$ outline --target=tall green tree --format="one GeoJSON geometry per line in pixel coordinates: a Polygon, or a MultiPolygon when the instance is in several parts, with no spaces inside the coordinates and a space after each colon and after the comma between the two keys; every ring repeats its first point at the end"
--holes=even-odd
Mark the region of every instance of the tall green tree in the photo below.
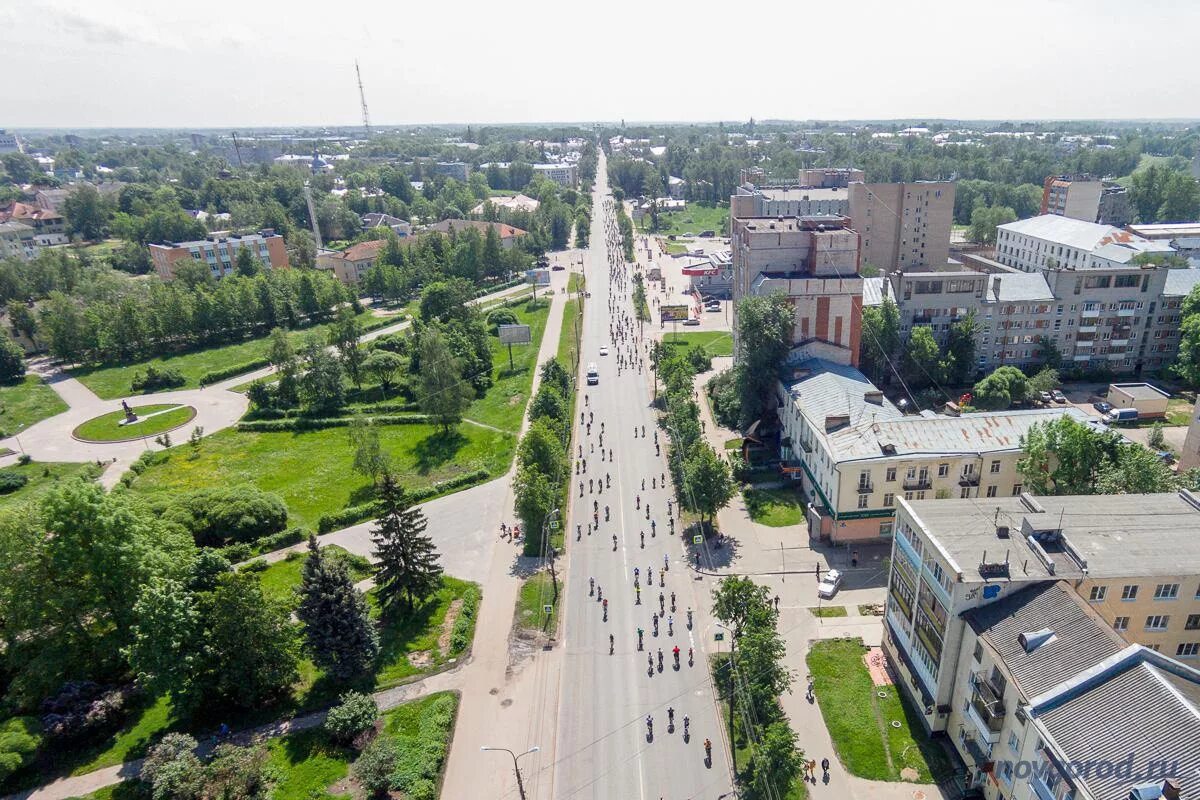
{"type": "Polygon", "coordinates": [[[1052,495],[1094,494],[1097,489],[1097,480],[1101,474],[1117,463],[1124,442],[1119,433],[1109,430],[1098,430],[1070,417],[1065,416],[1033,425],[1021,440],[1022,456],[1017,463],[1024,487],[1035,494],[1052,495]]]}
{"type": "Polygon", "coordinates": [[[942,381],[941,370],[941,351],[928,326],[914,326],[905,349],[901,370],[909,389],[914,391],[942,381]]]}
{"type": "Polygon", "coordinates": [[[885,385],[890,378],[892,370],[891,362],[896,356],[901,345],[900,326],[900,316],[898,307],[889,297],[885,297],[880,305],[864,308],[862,313],[861,362],[866,373],[877,385],[885,385]]]}
{"type": "Polygon", "coordinates": [[[680,502],[700,515],[701,523],[711,523],[716,513],[732,499],[735,489],[729,464],[705,442],[699,442],[690,451],[683,463],[683,491],[680,502]]]}
{"type": "Polygon", "coordinates": [[[765,726],[759,737],[750,762],[748,773],[744,778],[744,796],[749,800],[771,800],[788,796],[796,778],[800,775],[804,765],[805,753],[797,747],[797,736],[785,720],[777,720],[765,726]]]}
{"type": "Polygon", "coordinates": [[[766,296],[749,295],[739,301],[737,309],[737,333],[736,374],[741,397],[742,427],[746,428],[761,417],[774,390],[778,371],[791,347],[794,324],[792,308],[785,295],[774,294],[766,296]]]}
{"type": "Polygon", "coordinates": [[[0,332],[0,384],[10,384],[19,381],[25,374],[24,350],[6,333],[0,332]]]}
{"type": "Polygon", "coordinates": [[[976,337],[979,330],[979,325],[973,312],[968,312],[964,318],[953,323],[947,336],[944,355],[941,360],[943,374],[947,382],[955,386],[967,383],[976,372],[976,337]]]}
{"type": "Polygon", "coordinates": [[[304,640],[315,664],[336,679],[345,679],[362,674],[370,667],[379,650],[378,634],[370,618],[363,593],[355,588],[344,563],[327,557],[321,551],[315,535],[310,535],[308,547],[309,554],[303,568],[299,590],[300,601],[296,614],[302,625],[304,640]]]}
{"type": "Polygon", "coordinates": [[[553,512],[561,492],[561,488],[555,484],[543,473],[534,466],[524,466],[518,469],[513,481],[514,501],[514,510],[521,520],[524,533],[523,551],[526,556],[542,556],[545,527],[553,512]]]}
{"type": "Polygon", "coordinates": [[[715,617],[729,627],[735,639],[740,638],[743,632],[749,628],[761,626],[773,626],[776,614],[769,602],[769,594],[767,587],[757,584],[751,578],[738,576],[727,576],[721,580],[712,592],[713,605],[712,610],[715,617]]]}
{"type": "Polygon", "coordinates": [[[998,226],[1016,221],[1018,217],[1016,213],[1012,208],[1004,206],[977,206],[971,213],[969,233],[972,241],[990,246],[996,242],[998,226]]]}
{"type": "Polygon", "coordinates": [[[238,250],[235,261],[235,266],[236,274],[242,277],[251,278],[258,274],[262,269],[262,264],[256,256],[246,247],[242,246],[238,250]]]}
{"type": "Polygon", "coordinates": [[[311,343],[306,350],[305,372],[300,379],[300,393],[305,405],[315,415],[335,413],[345,406],[346,394],[344,383],[344,374],[341,363],[336,357],[318,343],[311,343]]]}
{"type": "Polygon", "coordinates": [[[417,400],[423,411],[447,433],[461,421],[463,415],[473,399],[474,391],[470,383],[463,378],[459,362],[452,354],[443,335],[437,326],[429,325],[421,333],[418,340],[418,352],[420,369],[417,386],[417,400]]]}
{"type": "Polygon", "coordinates": [[[354,449],[353,469],[360,474],[371,479],[373,484],[382,473],[387,471],[390,464],[390,457],[382,447],[378,429],[371,419],[356,416],[348,427],[348,437],[351,445],[354,449]]]}
{"type": "Polygon", "coordinates": [[[105,235],[109,217],[109,210],[106,203],[94,186],[85,183],[80,185],[69,194],[63,202],[62,211],[66,219],[69,232],[85,240],[92,241],[99,240],[105,235]]]}
{"type": "Polygon", "coordinates": [[[973,391],[973,405],[986,410],[1003,410],[1008,408],[1015,402],[1023,401],[1028,393],[1028,383],[1025,374],[1016,367],[1006,365],[998,368],[975,384],[973,391]]]}
{"type": "Polygon", "coordinates": [[[360,389],[362,382],[362,368],[366,355],[359,345],[361,334],[361,326],[353,309],[348,305],[339,309],[335,320],[329,327],[329,343],[336,348],[345,371],[360,389]]]}
{"type": "Polygon", "coordinates": [[[414,507],[404,491],[391,473],[385,473],[380,482],[378,498],[382,512],[371,532],[375,549],[373,554],[379,565],[376,581],[377,591],[381,606],[386,614],[399,610],[410,611],[414,605],[437,591],[441,584],[442,567],[437,563],[439,556],[431,538],[425,533],[428,522],[420,508],[414,507]]]}

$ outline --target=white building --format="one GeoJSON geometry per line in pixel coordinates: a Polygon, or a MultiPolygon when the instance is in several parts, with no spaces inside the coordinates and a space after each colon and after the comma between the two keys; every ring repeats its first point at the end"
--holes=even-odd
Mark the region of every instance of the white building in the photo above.
{"type": "Polygon", "coordinates": [[[1146,253],[1168,255],[1174,252],[1168,243],[1150,240],[1116,227],[1051,214],[1047,214],[998,226],[995,258],[1002,264],[1028,272],[1058,269],[1064,270],[1109,269],[1126,265],[1139,255],[1146,253]]]}
{"type": "Polygon", "coordinates": [[[534,174],[561,186],[570,188],[575,186],[578,178],[578,170],[575,165],[564,163],[550,163],[546,164],[532,164],[534,174]]]}

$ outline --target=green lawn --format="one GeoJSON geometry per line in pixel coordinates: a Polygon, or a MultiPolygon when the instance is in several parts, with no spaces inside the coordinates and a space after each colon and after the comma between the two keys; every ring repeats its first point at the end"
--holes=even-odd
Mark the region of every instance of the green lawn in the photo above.
{"type": "Polygon", "coordinates": [[[732,356],[733,352],[732,334],[726,331],[705,331],[701,332],[690,332],[668,333],[663,337],[664,344],[676,348],[701,348],[710,356],[716,357],[723,356],[732,356]]]}
{"type": "Polygon", "coordinates": [[[530,304],[518,305],[511,308],[517,317],[519,324],[528,324],[531,328],[532,343],[527,345],[513,345],[512,350],[514,368],[510,370],[507,345],[500,344],[498,337],[490,337],[494,368],[494,383],[485,396],[474,401],[464,414],[465,418],[517,433],[520,429],[537,364],[537,357],[549,314],[549,303],[540,302],[531,309],[530,304]]]}
{"type": "Polygon", "coordinates": [[[563,319],[556,358],[564,367],[574,375],[577,367],[579,354],[579,340],[575,337],[576,330],[581,330],[582,320],[582,299],[574,298],[566,302],[564,308],[563,319]]]}
{"type": "Polygon", "coordinates": [[[677,242],[667,241],[663,240],[663,250],[669,255],[683,254],[687,252],[687,247],[683,244],[677,242]]]}
{"type": "Polygon", "coordinates": [[[126,440],[152,436],[174,429],[185,424],[196,415],[194,407],[171,404],[154,404],[130,407],[139,418],[137,422],[124,425],[120,424],[125,418],[124,411],[120,410],[94,418],[78,426],[73,433],[76,438],[93,442],[106,442],[126,440]]]}
{"type": "Polygon", "coordinates": [[[279,777],[271,794],[272,800],[326,800],[330,798],[350,798],[348,794],[333,795],[326,790],[347,776],[355,754],[351,748],[340,746],[330,741],[324,730],[318,727],[271,740],[268,744],[269,763],[279,777]]]}
{"type": "MultiPolygon", "coordinates": [[[[301,432],[243,432],[230,428],[205,438],[195,459],[186,445],[168,450],[169,457],[155,464],[133,481],[133,491],[147,496],[168,495],[199,488],[250,483],[263,490],[278,493],[288,506],[290,522],[315,530],[320,515],[369,501],[373,495],[371,480],[352,471],[353,450],[343,427],[301,432]]],[[[381,446],[390,454],[394,470],[407,490],[415,490],[483,467],[495,476],[508,470],[515,447],[515,436],[465,423],[447,435],[433,425],[391,425],[379,427],[381,446]]]]}
{"type": "MultiPolygon", "coordinates": [[[[689,233],[697,235],[706,230],[712,230],[719,236],[725,236],[730,210],[726,207],[715,207],[689,203],[683,211],[663,213],[659,215],[659,229],[656,233],[663,236],[689,233]]],[[[650,224],[650,217],[646,216],[637,224],[639,232],[646,233],[650,224]]]]}
{"type": "Polygon", "coordinates": [[[36,375],[28,375],[21,381],[10,385],[0,386],[0,438],[17,433],[41,420],[55,415],[67,410],[68,406],[57,394],[36,375]]]}
{"type": "Polygon", "coordinates": [[[586,283],[584,275],[580,273],[573,272],[568,275],[568,280],[567,293],[575,293],[585,289],[586,287],[586,283]]]}
{"type": "Polygon", "coordinates": [[[1194,403],[1181,397],[1174,397],[1169,400],[1168,405],[1167,418],[1164,424],[1168,426],[1187,426],[1190,424],[1194,403]]]}
{"type": "Polygon", "coordinates": [[[14,465],[3,469],[28,476],[28,484],[13,492],[0,495],[0,510],[4,510],[39,498],[59,482],[78,476],[91,480],[98,476],[101,470],[93,463],[37,462],[32,462],[25,465],[14,465]]]}
{"type": "Polygon", "coordinates": [[[803,520],[803,508],[801,496],[795,490],[787,488],[767,489],[752,489],[745,490],[744,495],[746,506],[752,520],[771,527],[780,527],[800,524],[803,520]]]}
{"type": "MultiPolygon", "coordinates": [[[[118,399],[132,395],[131,384],[134,374],[140,371],[144,372],[148,365],[178,369],[185,379],[184,385],[176,388],[197,388],[201,377],[209,372],[265,358],[269,345],[269,335],[232,344],[208,348],[129,364],[79,368],[71,371],[72,376],[77,378],[102,399],[118,399]]],[[[320,325],[290,332],[289,336],[296,347],[301,345],[306,336],[313,332],[324,340],[328,325],[320,325]]],[[[371,311],[366,310],[357,318],[363,324],[377,319],[371,311]]]]}
{"type": "Polygon", "coordinates": [[[863,660],[866,649],[859,638],[817,641],[813,645],[806,661],[813,677],[815,694],[838,756],[848,771],[858,777],[875,780],[899,781],[901,769],[907,767],[917,770],[919,781],[927,783],[948,773],[949,763],[943,750],[925,734],[918,716],[906,705],[897,686],[874,686],[863,660]],[[891,723],[899,721],[899,728],[891,723]]]}
{"type": "MultiPolygon", "coordinates": [[[[271,599],[295,605],[296,597],[294,591],[300,584],[304,565],[309,557],[307,551],[293,551],[283,560],[275,562],[258,572],[261,585],[266,596],[271,599]]],[[[345,561],[352,581],[357,582],[369,577],[373,571],[367,559],[353,555],[339,546],[332,545],[321,548],[323,555],[345,561]]]]}
{"type": "Polygon", "coordinates": [[[842,606],[823,606],[819,607],[810,607],[808,610],[813,616],[821,618],[835,618],[848,616],[848,611],[846,607],[842,606]]]}
{"type": "MultiPolygon", "coordinates": [[[[549,572],[542,571],[525,580],[521,586],[516,611],[516,624],[523,629],[553,634],[556,628],[558,604],[553,603],[553,588],[549,572]],[[554,605],[550,614],[545,614],[544,605],[554,605]]],[[[558,580],[558,588],[561,596],[562,581],[558,580]]]]}

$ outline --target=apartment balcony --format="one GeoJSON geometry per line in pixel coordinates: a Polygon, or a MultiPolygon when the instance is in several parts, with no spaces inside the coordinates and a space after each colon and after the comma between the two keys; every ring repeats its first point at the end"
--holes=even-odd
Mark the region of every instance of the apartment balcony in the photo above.
{"type": "Polygon", "coordinates": [[[1136,313],[1137,309],[1122,309],[1117,309],[1117,315],[1120,317],[1131,317],[1136,313]]]}
{"type": "Polygon", "coordinates": [[[1095,340],[1090,339],[1086,340],[1076,340],[1076,348],[1083,347],[1093,347],[1095,344],[1095,340]]]}
{"type": "Polygon", "coordinates": [[[959,486],[964,487],[977,487],[980,483],[981,476],[976,473],[960,475],[958,482],[959,486]]]}
{"type": "Polygon", "coordinates": [[[1081,316],[1084,318],[1098,318],[1102,311],[1098,308],[1092,309],[1088,309],[1086,308],[1081,311],[1081,316]]]}
{"type": "Polygon", "coordinates": [[[1080,333],[1093,333],[1098,330],[1098,326],[1094,325],[1082,325],[1077,328],[1080,333]]]}
{"type": "Polygon", "coordinates": [[[969,703],[967,716],[974,724],[981,738],[989,743],[994,744],[999,741],[1000,733],[1004,723],[1003,714],[996,716],[974,698],[969,703]]]}
{"type": "Polygon", "coordinates": [[[1110,346],[1115,347],[1123,347],[1128,345],[1130,340],[1127,338],[1123,338],[1119,339],[1113,338],[1115,339],[1110,340],[1110,346]]]}
{"type": "Polygon", "coordinates": [[[862,483],[860,482],[857,486],[857,494],[871,494],[874,490],[873,484],[869,483],[862,483]]]}
{"type": "Polygon", "coordinates": [[[992,762],[991,753],[991,747],[986,742],[982,744],[976,736],[967,735],[964,740],[964,744],[968,754],[974,762],[975,769],[982,768],[984,765],[992,762]]]}
{"type": "Polygon", "coordinates": [[[1078,362],[1085,362],[1091,360],[1092,356],[1090,353],[1083,353],[1074,355],[1072,360],[1078,362]]]}
{"type": "Polygon", "coordinates": [[[927,477],[905,478],[902,483],[904,490],[929,490],[932,486],[932,478],[927,477]]]}

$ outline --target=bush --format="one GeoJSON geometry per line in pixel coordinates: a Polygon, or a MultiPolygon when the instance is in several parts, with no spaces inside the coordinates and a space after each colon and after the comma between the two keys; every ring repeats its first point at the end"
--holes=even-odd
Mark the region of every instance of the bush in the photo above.
{"type": "MultiPolygon", "coordinates": [[[[288,432],[317,430],[336,427],[348,427],[353,421],[351,417],[298,417],[292,418],[265,420],[256,420],[238,423],[237,427],[238,431],[261,432],[288,432]]],[[[392,424],[397,425],[407,424],[411,425],[430,424],[431,420],[428,415],[412,414],[400,416],[388,415],[372,417],[373,422],[382,425],[392,424]]]]}
{"type": "Polygon", "coordinates": [[[19,457],[18,455],[17,463],[22,466],[30,464],[32,461],[32,457],[26,453],[22,453],[19,457]]]}
{"type": "Polygon", "coordinates": [[[214,383],[239,375],[261,369],[270,365],[269,359],[261,358],[252,361],[234,365],[221,369],[210,371],[201,376],[199,382],[202,387],[214,383]]]}
{"type": "Polygon", "coordinates": [[[18,716],[0,722],[0,785],[11,775],[29,762],[41,743],[40,725],[36,718],[27,716],[18,716]]]}
{"type": "MultiPolygon", "coordinates": [[[[1161,421],[1157,421],[1152,424],[1148,437],[1148,443],[1151,449],[1161,451],[1167,448],[1164,432],[1164,426],[1161,421]]],[[[0,478],[5,474],[0,471],[0,478]]],[[[0,491],[4,491],[1,487],[0,491]]]]}
{"type": "Polygon", "coordinates": [[[699,348],[691,348],[686,357],[689,365],[696,374],[706,372],[712,369],[712,357],[706,352],[699,348]]]}
{"type": "Polygon", "coordinates": [[[281,498],[274,494],[263,492],[252,486],[196,490],[177,498],[163,513],[164,518],[180,524],[192,534],[197,544],[203,546],[218,546],[233,542],[249,542],[284,530],[287,522],[287,509],[281,498]]]}
{"type": "Polygon", "coordinates": [[[714,418],[719,424],[727,428],[737,429],[741,413],[740,395],[735,377],[734,370],[730,369],[716,376],[707,384],[707,388],[711,402],[714,418]]]}
{"type": "MultiPolygon", "coordinates": [[[[340,511],[323,515],[318,520],[318,533],[327,533],[378,516],[380,510],[378,504],[374,502],[348,507],[340,511]]],[[[475,484],[490,477],[490,473],[482,468],[447,480],[436,483],[425,489],[407,494],[415,502],[421,502],[452,490],[475,484]]]]}
{"type": "Polygon", "coordinates": [[[142,371],[135,372],[131,385],[132,392],[151,392],[163,389],[182,387],[186,382],[179,370],[168,367],[158,368],[150,364],[143,375],[142,371]]]}
{"type": "Polygon", "coordinates": [[[456,656],[465,651],[470,644],[470,639],[473,623],[478,611],[481,600],[481,593],[478,587],[471,586],[464,593],[463,600],[459,615],[453,626],[450,643],[450,654],[456,656]]]}
{"type": "Polygon", "coordinates": [[[354,777],[370,797],[381,796],[391,788],[392,776],[397,760],[397,754],[394,741],[381,736],[370,744],[353,764],[352,771],[354,777]]]}
{"type": "Polygon", "coordinates": [[[490,312],[487,316],[486,320],[489,330],[492,335],[497,335],[499,325],[518,324],[518,319],[515,313],[505,308],[500,308],[490,312]]]}
{"type": "Polygon", "coordinates": [[[0,494],[6,494],[17,490],[24,486],[28,481],[27,475],[9,470],[0,470],[0,494]]]}
{"type": "Polygon", "coordinates": [[[436,796],[436,784],[446,753],[446,741],[454,718],[455,700],[451,697],[444,697],[432,703],[421,720],[418,735],[414,737],[399,737],[396,748],[399,753],[392,776],[392,788],[401,791],[414,800],[434,800],[436,796]]]}
{"type": "Polygon", "coordinates": [[[17,382],[25,375],[26,371],[24,360],[24,350],[9,336],[5,333],[0,333],[0,383],[9,384],[17,382]]]}
{"type": "Polygon", "coordinates": [[[135,692],[132,686],[106,688],[90,681],[71,681],[62,685],[58,692],[44,700],[41,707],[42,714],[41,723],[43,731],[50,737],[68,739],[110,728],[122,720],[128,702],[135,692]]]}
{"type": "Polygon", "coordinates": [[[342,695],[338,704],[329,710],[324,725],[325,730],[334,742],[347,745],[352,742],[361,734],[373,727],[379,716],[379,709],[373,698],[366,694],[351,691],[342,695]]]}

